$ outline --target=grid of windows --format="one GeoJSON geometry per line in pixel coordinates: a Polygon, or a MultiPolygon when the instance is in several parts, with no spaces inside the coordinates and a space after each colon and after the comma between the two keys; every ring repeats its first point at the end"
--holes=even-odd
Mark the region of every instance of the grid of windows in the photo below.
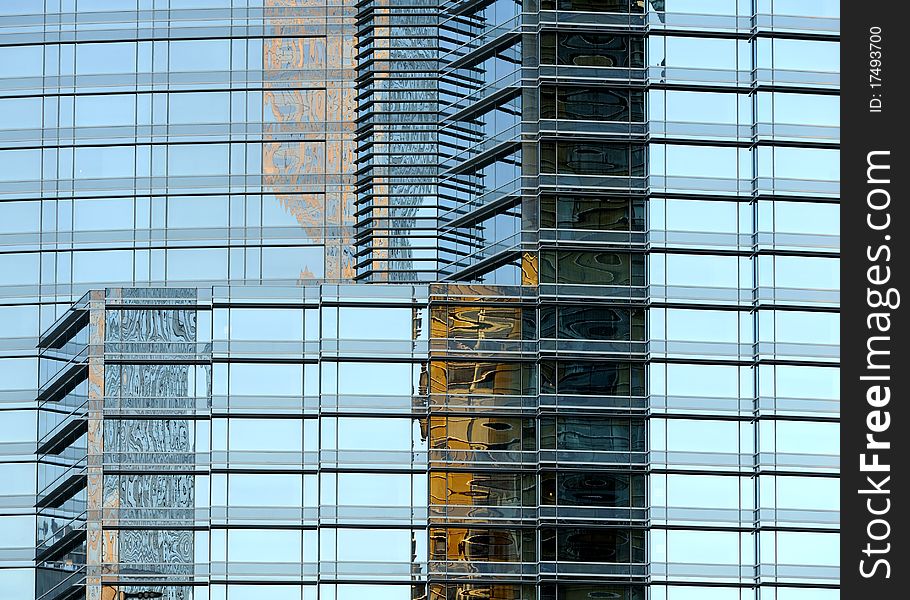
{"type": "Polygon", "coordinates": [[[625,600],[832,600],[837,591],[838,246],[838,3],[828,0],[370,0],[21,0],[0,4],[0,586],[24,598],[109,600],[117,591],[159,590],[170,600],[285,600],[575,600],[607,597],[625,600]]]}

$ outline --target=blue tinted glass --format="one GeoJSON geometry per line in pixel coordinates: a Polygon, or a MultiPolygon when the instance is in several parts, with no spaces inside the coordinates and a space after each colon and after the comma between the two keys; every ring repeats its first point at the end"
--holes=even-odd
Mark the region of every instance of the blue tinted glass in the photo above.
{"type": "Polygon", "coordinates": [[[113,43],[90,43],[76,44],[76,75],[103,74],[121,74],[135,72],[136,68],[136,45],[132,42],[117,42],[113,43]]]}
{"type": "Polygon", "coordinates": [[[75,104],[75,126],[106,126],[131,125],[135,123],[136,117],[135,113],[136,97],[132,95],[115,95],[77,96],[75,104]]]}
{"type": "Polygon", "coordinates": [[[42,126],[42,98],[12,98],[0,99],[0,129],[16,129],[39,128],[42,126]]]}
{"type": "Polygon", "coordinates": [[[169,70],[174,71],[218,71],[230,69],[230,63],[231,49],[229,40],[200,40],[184,41],[171,41],[169,47],[169,70]]]}
{"type": "Polygon", "coordinates": [[[43,73],[43,47],[39,45],[31,45],[29,46],[6,46],[0,47],[0,78],[13,77],[40,77],[43,73]]]}
{"type": "Polygon", "coordinates": [[[193,92],[169,94],[168,122],[173,124],[188,123],[225,123],[230,121],[230,94],[226,92],[193,92]]]}
{"type": "Polygon", "coordinates": [[[120,177],[133,177],[135,170],[134,146],[111,146],[109,147],[80,147],[75,150],[75,179],[86,179],[120,177]]]}
{"type": "Polygon", "coordinates": [[[41,170],[41,150],[33,150],[0,150],[0,181],[9,181],[32,180],[39,179],[41,170]]]}

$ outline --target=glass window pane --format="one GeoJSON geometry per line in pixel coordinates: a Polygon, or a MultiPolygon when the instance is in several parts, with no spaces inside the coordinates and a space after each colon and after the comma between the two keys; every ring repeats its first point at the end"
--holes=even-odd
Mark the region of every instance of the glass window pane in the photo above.
{"type": "MultiPolygon", "coordinates": [[[[43,54],[44,48],[40,45],[0,46],[0,78],[27,77],[41,77],[43,72],[43,54]]],[[[3,5],[16,4],[4,2],[3,5]]],[[[41,10],[35,14],[41,14],[41,10]]]]}
{"type": "Polygon", "coordinates": [[[76,65],[76,75],[103,74],[117,74],[134,73],[136,69],[136,44],[132,42],[117,42],[113,43],[81,43],[75,45],[76,65]]]}

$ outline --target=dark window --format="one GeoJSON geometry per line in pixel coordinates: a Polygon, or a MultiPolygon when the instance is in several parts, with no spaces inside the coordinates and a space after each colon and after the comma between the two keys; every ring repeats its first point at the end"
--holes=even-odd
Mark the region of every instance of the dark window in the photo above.
{"type": "MultiPolygon", "coordinates": [[[[430,584],[429,589],[429,600],[537,600],[537,590],[536,585],[499,583],[487,584],[460,583],[430,584]]],[[[645,600],[642,598],[627,598],[616,597],[622,600],[645,600]]],[[[411,594],[413,598],[423,597],[416,591],[411,594]]],[[[582,600],[593,600],[587,597],[582,600]]]]}
{"type": "Polygon", "coordinates": [[[635,68],[644,68],[644,52],[643,37],[587,32],[583,33],[544,32],[540,33],[540,64],[552,65],[635,68]]]}
{"type": "Polygon", "coordinates": [[[643,146],[633,146],[622,144],[587,141],[573,142],[555,142],[547,141],[540,144],[541,162],[541,172],[547,174],[588,175],[643,176],[645,151],[643,146]]]}
{"type": "Polygon", "coordinates": [[[537,506],[535,479],[534,475],[529,473],[491,472],[476,472],[454,471],[452,472],[434,472],[430,474],[430,502],[438,506],[444,504],[470,506],[537,506]]]}
{"type": "Polygon", "coordinates": [[[560,251],[547,250],[540,253],[540,281],[544,283],[637,286],[644,285],[645,266],[644,255],[612,252],[560,251]]]}
{"type": "Polygon", "coordinates": [[[644,367],[637,363],[576,360],[572,361],[558,361],[546,360],[540,362],[541,393],[552,394],[627,396],[644,396],[644,367]]]}
{"type": "Polygon", "coordinates": [[[533,364],[523,363],[504,363],[451,361],[449,362],[433,362],[430,367],[431,391],[435,393],[464,394],[497,394],[517,395],[535,392],[536,375],[533,364]]]}
{"type": "Polygon", "coordinates": [[[636,90],[561,86],[557,88],[541,87],[541,118],[550,119],[558,118],[563,119],[600,121],[641,122],[644,117],[644,92],[636,90]]]}
{"type": "Polygon", "coordinates": [[[644,231],[644,201],[640,199],[608,198],[572,196],[552,196],[546,195],[540,197],[540,227],[546,228],[624,231],[644,231]]]}
{"type": "Polygon", "coordinates": [[[641,507],[645,506],[644,495],[644,476],[639,474],[592,472],[549,471],[541,474],[540,503],[545,505],[620,507],[641,507]]]}
{"type": "Polygon", "coordinates": [[[532,530],[475,528],[430,528],[429,532],[431,560],[502,562],[536,561],[536,550],[535,546],[536,532],[532,530]]]}
{"type": "Polygon", "coordinates": [[[566,583],[554,584],[541,584],[540,593],[540,600],[645,600],[645,591],[643,586],[628,586],[604,584],[586,584],[566,583]]]}
{"type": "Polygon", "coordinates": [[[568,11],[591,12],[630,13],[642,13],[644,9],[644,0],[541,0],[541,10],[563,10],[568,11]]]}
{"type": "Polygon", "coordinates": [[[541,337],[565,339],[581,339],[627,341],[632,340],[639,341],[644,339],[644,310],[593,306],[558,306],[546,305],[541,307],[541,337]]]}
{"type": "Polygon", "coordinates": [[[511,451],[534,450],[536,445],[535,420],[512,417],[485,417],[451,416],[449,417],[431,417],[430,422],[430,446],[434,448],[454,450],[507,450],[511,451]]]}
{"type": "Polygon", "coordinates": [[[571,417],[567,416],[545,417],[540,418],[540,440],[542,449],[570,450],[600,452],[643,452],[645,439],[644,422],[636,419],[613,418],[586,416],[571,417]]]}
{"type": "Polygon", "coordinates": [[[635,563],[644,561],[644,532],[639,530],[613,529],[615,528],[572,527],[556,528],[546,527],[541,529],[541,560],[552,561],[616,563],[635,563]]]}

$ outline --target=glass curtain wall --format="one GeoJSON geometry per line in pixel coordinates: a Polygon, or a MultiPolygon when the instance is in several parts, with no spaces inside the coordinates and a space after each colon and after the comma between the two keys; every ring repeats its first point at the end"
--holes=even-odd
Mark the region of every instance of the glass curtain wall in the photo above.
{"type": "Polygon", "coordinates": [[[648,202],[650,253],[648,260],[651,418],[650,422],[651,598],[663,600],[717,599],[748,600],[834,599],[838,597],[838,273],[839,15],[837,2],[667,0],[651,7],[647,45],[650,196],[648,202]]]}
{"type": "MultiPolygon", "coordinates": [[[[356,21],[354,4],[323,0],[17,0],[0,2],[0,390],[0,588],[21,599],[34,595],[35,497],[43,493],[36,472],[35,450],[41,443],[35,400],[39,381],[36,345],[40,332],[48,329],[71,303],[92,287],[280,283],[294,285],[313,280],[350,280],[354,277],[356,21]]],[[[74,391],[67,401],[85,405],[85,391],[74,391]]]]}

